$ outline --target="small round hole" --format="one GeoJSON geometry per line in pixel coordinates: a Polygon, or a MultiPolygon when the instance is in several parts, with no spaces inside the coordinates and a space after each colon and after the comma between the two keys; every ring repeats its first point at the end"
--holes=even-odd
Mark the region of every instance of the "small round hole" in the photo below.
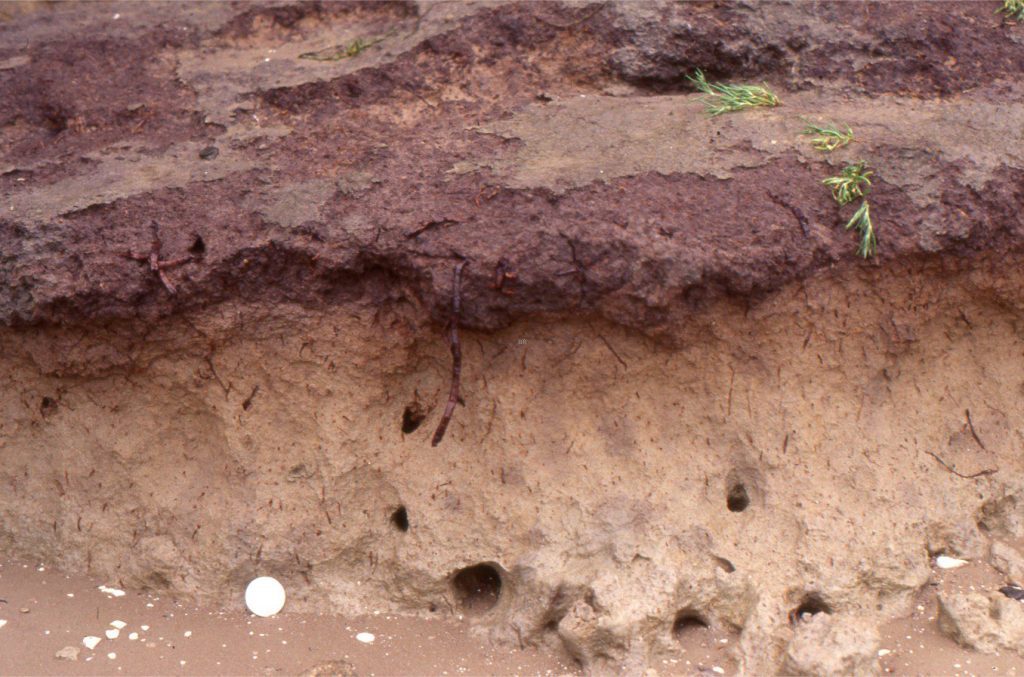
{"type": "Polygon", "coordinates": [[[805,597],[799,606],[790,611],[789,616],[790,623],[794,624],[808,620],[812,616],[822,613],[828,614],[832,614],[832,609],[818,594],[810,594],[805,597]]]}
{"type": "Polygon", "coordinates": [[[392,514],[390,520],[393,526],[402,532],[407,532],[410,526],[408,518],[407,509],[403,506],[399,506],[392,514]]]}
{"type": "Polygon", "coordinates": [[[56,412],[58,406],[56,400],[45,395],[41,400],[40,407],[40,411],[43,416],[48,416],[56,412]]]}
{"type": "Polygon", "coordinates": [[[460,608],[467,613],[474,614],[482,614],[492,609],[497,605],[501,595],[502,581],[499,571],[492,564],[479,564],[459,570],[453,577],[451,584],[455,598],[460,608]]]}
{"type": "Polygon", "coordinates": [[[403,413],[401,427],[402,434],[410,434],[416,430],[426,418],[426,414],[416,402],[406,407],[403,413]]]}
{"type": "Polygon", "coordinates": [[[689,610],[685,610],[678,613],[673,624],[672,631],[672,636],[678,640],[682,640],[692,635],[708,629],[710,626],[707,620],[699,613],[689,610]]]}
{"type": "Polygon", "coordinates": [[[750,499],[745,486],[741,483],[736,483],[731,486],[727,495],[727,507],[730,512],[742,512],[747,509],[750,503],[750,499]]]}

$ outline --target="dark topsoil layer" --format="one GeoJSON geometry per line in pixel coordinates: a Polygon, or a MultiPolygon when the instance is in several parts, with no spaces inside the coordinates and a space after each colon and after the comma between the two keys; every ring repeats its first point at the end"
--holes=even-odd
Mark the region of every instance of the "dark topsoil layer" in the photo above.
{"type": "MultiPolygon", "coordinates": [[[[0,18],[0,323],[13,326],[166,315],[230,299],[289,300],[314,305],[356,301],[413,307],[411,317],[443,320],[450,305],[453,267],[465,258],[463,325],[488,329],[537,312],[592,311],[618,323],[654,331],[721,293],[755,297],[838,264],[887,275],[898,269],[962,269],[980,254],[1017,262],[1023,239],[1024,170],[1013,148],[1022,144],[1021,110],[999,108],[1021,99],[1016,82],[1024,70],[1024,27],[1003,21],[996,2],[783,3],[273,3],[41,5],[0,18]],[[670,172],[653,160],[625,170],[610,159],[605,180],[514,179],[528,136],[489,129],[574,104],[583,94],[623,111],[660,97],[676,97],[698,134],[680,133],[679,146],[660,152],[683,156],[726,135],[736,156],[670,172]],[[866,158],[877,171],[871,199],[879,231],[879,256],[866,262],[856,257],[854,237],[841,229],[851,210],[838,208],[820,183],[842,160],[794,150],[807,106],[786,108],[787,97],[808,103],[818,97],[849,109],[875,104],[881,118],[913,118],[926,103],[934,135],[901,142],[899,133],[872,137],[870,124],[857,128],[860,146],[841,159],[866,158]],[[714,79],[767,81],[783,98],[783,108],[705,119],[684,76],[700,66],[714,79]],[[985,158],[948,151],[965,129],[943,122],[946,105],[967,107],[967,127],[1005,124],[1018,135],[998,140],[985,158]],[[156,230],[166,259],[193,258],[166,272],[176,296],[143,264],[126,255],[149,253],[156,230]],[[773,150],[759,141],[757,124],[786,118],[792,136],[773,150]],[[301,54],[341,52],[358,39],[372,43],[361,53],[332,60],[300,59],[301,54]]],[[[565,143],[600,142],[601,131],[581,126],[564,128],[565,143]]],[[[641,127],[624,112],[617,132],[627,138],[641,127]]],[[[560,166],[556,150],[536,161],[547,168],[560,166]]]]}

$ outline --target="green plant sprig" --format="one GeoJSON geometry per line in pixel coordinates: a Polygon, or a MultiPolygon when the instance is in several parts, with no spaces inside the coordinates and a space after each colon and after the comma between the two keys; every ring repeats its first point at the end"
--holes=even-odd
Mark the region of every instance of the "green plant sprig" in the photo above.
{"type": "Polygon", "coordinates": [[[874,172],[866,169],[866,163],[862,161],[855,164],[845,166],[838,176],[829,177],[823,180],[824,184],[830,187],[833,196],[840,206],[845,205],[860,197],[864,197],[870,188],[871,184],[870,177],[874,172]]]}
{"type": "Polygon", "coordinates": [[[996,10],[997,13],[1005,14],[1007,18],[1020,22],[1024,21],[1024,0],[1004,0],[1002,7],[996,10]]]}
{"type": "Polygon", "coordinates": [[[300,59],[306,59],[318,61],[336,61],[348,58],[354,58],[370,47],[383,41],[387,36],[366,41],[361,38],[357,38],[353,40],[347,45],[339,45],[315,52],[309,52],[298,55],[300,59]]]}
{"type": "Polygon", "coordinates": [[[815,149],[827,152],[831,152],[841,147],[845,146],[854,140],[853,130],[847,125],[845,132],[841,131],[835,127],[825,127],[814,125],[809,123],[801,133],[805,135],[817,135],[812,140],[812,144],[815,149]]]}
{"type": "Polygon", "coordinates": [[[877,247],[877,241],[873,224],[870,215],[870,208],[867,199],[864,199],[858,209],[847,223],[845,227],[846,230],[856,229],[859,233],[861,238],[857,253],[865,259],[875,255],[877,247]]]}
{"type": "Polygon", "coordinates": [[[703,100],[705,104],[707,114],[712,117],[725,113],[743,110],[749,108],[763,106],[778,106],[780,102],[779,98],[764,85],[735,85],[715,83],[709,83],[701,70],[696,69],[694,76],[686,75],[687,79],[694,83],[698,90],[707,95],[703,100]]]}

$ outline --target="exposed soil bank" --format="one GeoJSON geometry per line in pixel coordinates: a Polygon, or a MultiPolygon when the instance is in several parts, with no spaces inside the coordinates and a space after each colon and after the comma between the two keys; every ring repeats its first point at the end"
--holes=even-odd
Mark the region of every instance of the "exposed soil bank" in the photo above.
{"type": "MultiPolygon", "coordinates": [[[[681,614],[738,634],[730,654],[742,669],[757,674],[779,669],[805,611],[828,613],[833,624],[875,627],[904,612],[931,577],[930,556],[940,552],[978,560],[1024,536],[1021,439],[1017,426],[1024,383],[1018,327],[1021,274],[995,262],[959,276],[907,270],[809,281],[754,305],[720,301],[693,317],[669,347],[597,321],[570,319],[524,322],[497,334],[464,333],[463,397],[444,443],[433,450],[428,443],[447,389],[449,358],[441,336],[413,332],[399,315],[354,307],[335,315],[291,306],[229,306],[157,324],[8,331],[3,335],[3,484],[0,511],[4,549],[104,575],[128,587],[192,594],[207,601],[238,605],[237,592],[254,574],[271,573],[286,582],[296,609],[471,616],[496,642],[559,643],[589,667],[643,665],[679,651],[673,630],[681,614]]],[[[874,666],[877,641],[856,658],[874,666]]]]}
{"type": "MultiPolygon", "coordinates": [[[[933,556],[951,554],[990,566],[1001,584],[1024,580],[1021,317],[1024,304],[1022,41],[1019,27],[1000,23],[993,3],[808,4],[586,3],[89,4],[26,13],[0,23],[0,100],[0,532],[3,551],[102,576],[127,587],[239,609],[238,591],[257,573],[284,580],[295,610],[470,617],[478,633],[503,646],[549,645],[594,671],[639,671],[679,659],[695,631],[728,640],[719,667],[753,674],[877,672],[886,623],[912,612],[934,578],[933,556]],[[871,198],[880,256],[863,262],[821,178],[862,157],[876,170],[871,198]],[[780,93],[784,106],[709,120],[682,77],[697,66],[728,80],[763,79],[780,93]],[[442,328],[452,302],[452,268],[464,260],[461,405],[440,447],[429,445],[449,388],[451,361],[442,328]],[[829,157],[810,149],[801,118],[853,125],[856,143],[829,157]]],[[[992,585],[983,590],[938,592],[935,624],[961,644],[991,653],[1024,647],[1024,608],[992,585]]]]}

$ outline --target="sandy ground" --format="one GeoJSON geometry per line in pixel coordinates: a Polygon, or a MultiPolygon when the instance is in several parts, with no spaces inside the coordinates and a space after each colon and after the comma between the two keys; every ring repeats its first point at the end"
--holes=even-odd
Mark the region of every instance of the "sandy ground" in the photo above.
{"type": "Polygon", "coordinates": [[[1006,585],[1001,574],[986,563],[971,563],[961,568],[948,570],[936,569],[933,583],[921,592],[911,616],[893,621],[880,628],[882,644],[880,665],[886,673],[905,675],[948,675],[952,676],[989,675],[1024,675],[1024,659],[1012,653],[983,654],[963,648],[940,632],[937,621],[937,595],[941,592],[986,592],[1006,585]]]}
{"type": "Polygon", "coordinates": [[[244,612],[201,609],[156,596],[130,593],[117,597],[99,590],[102,581],[64,575],[42,565],[7,561],[0,563],[0,613],[0,618],[8,622],[0,628],[0,674],[124,675],[296,674],[332,661],[350,665],[360,676],[398,674],[462,675],[483,674],[558,675],[577,671],[570,660],[534,650],[495,649],[471,635],[465,623],[378,616],[360,618],[288,613],[264,620],[244,612]],[[77,661],[61,660],[55,654],[68,646],[79,650],[77,661]],[[86,648],[82,642],[88,635],[102,638],[93,651],[86,648]],[[114,640],[104,634],[114,629],[114,620],[126,623],[114,640]],[[355,638],[360,633],[373,633],[373,643],[363,643],[355,638]]]}
{"type": "MultiPolygon", "coordinates": [[[[122,597],[100,589],[102,580],[62,574],[44,565],[7,561],[0,564],[0,619],[8,621],[0,627],[0,674],[124,675],[297,674],[315,668],[349,668],[359,675],[429,674],[434,675],[566,675],[580,672],[571,659],[544,651],[496,648],[473,636],[465,622],[402,618],[386,615],[352,618],[321,614],[284,613],[268,620],[242,612],[200,608],[153,595],[127,592],[122,597]],[[78,650],[75,661],[56,657],[66,646],[78,650]],[[92,651],[82,644],[86,636],[102,638],[92,651]],[[107,636],[119,620],[126,623],[114,639],[107,636]],[[361,633],[372,633],[374,640],[366,644],[355,637],[361,633]]],[[[882,627],[881,668],[889,675],[1024,675],[1024,658],[1011,654],[987,655],[965,649],[940,633],[936,620],[936,597],[939,591],[985,591],[1003,584],[1000,575],[988,565],[979,563],[948,571],[936,570],[935,583],[922,592],[912,615],[882,627]]],[[[737,636],[719,629],[681,623],[676,633],[679,644],[679,657],[665,660],[654,669],[661,675],[736,674],[736,664],[729,651],[737,636]]],[[[317,674],[345,674],[328,670],[317,674]]]]}

